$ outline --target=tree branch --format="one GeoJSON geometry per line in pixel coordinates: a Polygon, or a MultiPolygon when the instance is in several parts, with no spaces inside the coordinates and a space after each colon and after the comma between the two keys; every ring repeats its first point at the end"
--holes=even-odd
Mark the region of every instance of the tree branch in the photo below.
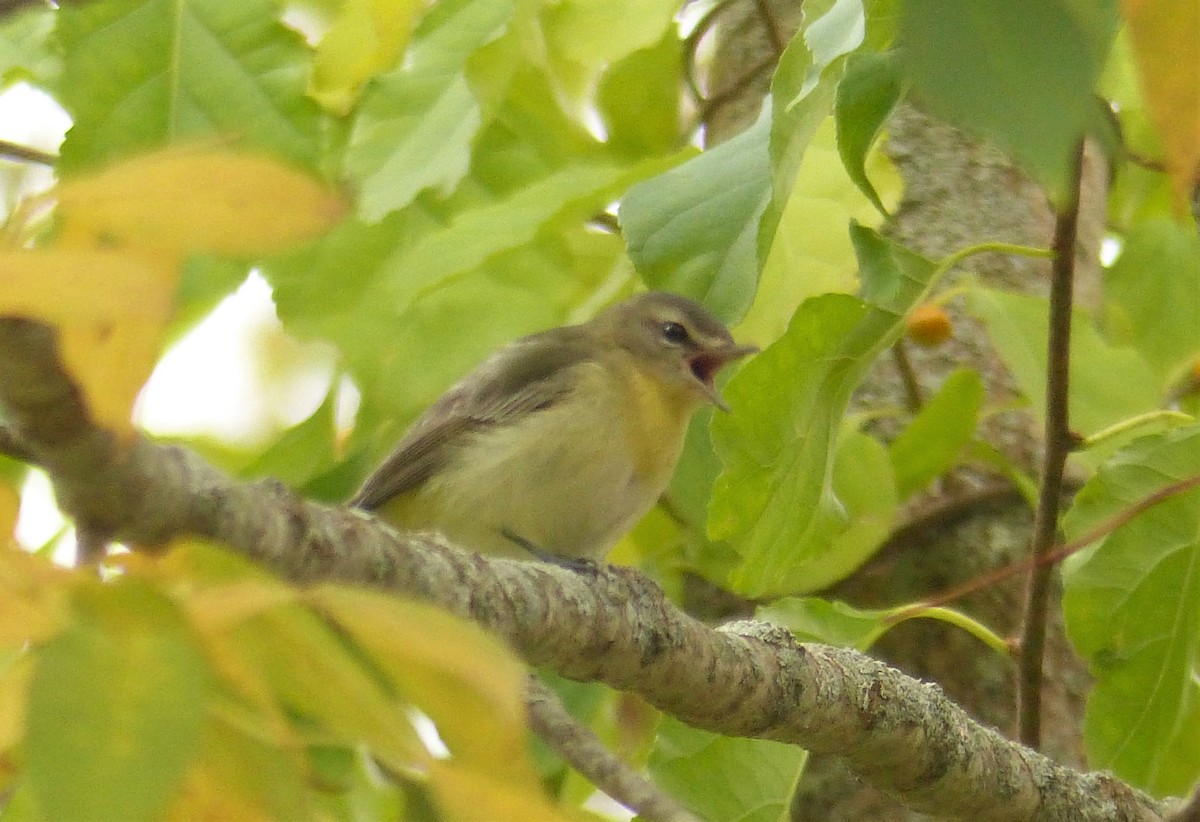
{"type": "Polygon", "coordinates": [[[211,538],[300,584],[334,580],[423,599],[476,621],[506,641],[531,664],[549,666],[571,679],[600,681],[634,693],[685,722],[720,734],[768,738],[843,756],[857,772],[913,809],[975,820],[1162,820],[1160,805],[1110,775],[1072,771],[975,723],[933,685],[921,683],[855,651],[797,643],[788,631],[761,623],[740,622],[712,630],[673,607],[657,586],[632,569],[606,567],[588,575],[545,564],[483,557],[420,535],[401,535],[368,514],[305,501],[276,482],[240,483],[229,478],[186,449],[158,445],[138,435],[126,442],[94,426],[59,361],[53,333],[25,320],[0,320],[0,400],[18,437],[50,475],[67,514],[132,545],[155,546],[185,534],[211,538]]]}
{"type": "Polygon", "coordinates": [[[531,674],[527,684],[526,703],[532,730],[568,763],[606,794],[637,813],[639,817],[654,822],[700,822],[697,818],[674,800],[612,754],[590,730],[575,721],[552,690],[531,674]]]}
{"type": "MultiPolygon", "coordinates": [[[[1069,361],[1073,291],[1083,142],[1076,147],[1069,198],[1056,213],[1050,290],[1045,425],[1045,439],[1038,502],[1035,514],[1030,554],[1035,559],[1053,550],[1056,543],[1065,463],[1075,443],[1069,427],[1069,361]]],[[[1030,572],[1018,662],[1018,739],[1036,749],[1041,742],[1041,694],[1048,609],[1055,565],[1036,561],[1030,572]]]]}
{"type": "MultiPolygon", "coordinates": [[[[59,159],[56,154],[6,140],[0,140],[0,157],[20,161],[53,167],[59,159]]],[[[0,18],[5,14],[5,10],[0,7],[0,18]]]]}

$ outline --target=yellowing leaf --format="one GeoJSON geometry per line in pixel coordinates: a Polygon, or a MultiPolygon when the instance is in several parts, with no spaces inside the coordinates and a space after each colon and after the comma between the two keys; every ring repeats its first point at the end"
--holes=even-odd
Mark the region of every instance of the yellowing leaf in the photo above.
{"type": "Polygon", "coordinates": [[[130,431],[130,411],[138,392],[153,369],[173,300],[176,276],[174,271],[134,257],[114,252],[50,248],[22,251],[0,252],[0,316],[24,316],[57,326],[63,361],[83,391],[92,414],[99,423],[119,432],[130,431]]]}
{"type": "Polygon", "coordinates": [[[486,767],[497,777],[532,784],[537,782],[525,753],[523,667],[483,630],[429,605],[404,601],[382,594],[323,585],[311,592],[311,602],[329,613],[375,661],[414,704],[432,718],[453,755],[486,767]]]}
{"type": "Polygon", "coordinates": [[[274,609],[234,628],[229,649],[243,659],[255,675],[265,679],[277,699],[292,712],[308,719],[315,738],[352,747],[366,742],[375,756],[389,767],[401,771],[424,765],[429,756],[403,710],[403,704],[348,646],[343,637],[313,613],[294,604],[274,609]]]}
{"type": "Polygon", "coordinates": [[[34,668],[34,658],[28,654],[22,654],[8,664],[0,676],[0,756],[6,757],[20,743],[24,735],[24,729],[28,688],[34,668]]]}
{"type": "Polygon", "coordinates": [[[363,84],[376,73],[394,65],[406,47],[418,15],[424,4],[418,0],[346,0],[316,49],[314,57],[310,93],[328,109],[340,115],[346,114],[354,104],[363,84]]]}
{"type": "Polygon", "coordinates": [[[197,148],[173,148],[117,163],[93,175],[74,178],[58,188],[62,244],[96,247],[137,247],[151,253],[186,254],[203,252],[242,257],[275,253],[316,236],[334,224],[344,214],[347,205],[338,194],[304,174],[266,157],[197,148]]]}
{"type": "Polygon", "coordinates": [[[317,815],[312,805],[312,795],[305,781],[310,764],[301,745],[280,746],[265,742],[261,736],[215,717],[208,726],[201,754],[192,766],[173,806],[166,815],[167,822],[194,822],[205,819],[214,822],[333,819],[317,815]]]}
{"type": "Polygon", "coordinates": [[[166,822],[193,822],[197,820],[226,820],[230,822],[270,822],[273,818],[265,809],[258,807],[248,798],[235,791],[231,791],[229,781],[214,774],[210,765],[205,763],[192,766],[179,792],[179,797],[165,815],[166,822]]]}
{"type": "Polygon", "coordinates": [[[1177,211],[1185,214],[1200,165],[1200,5],[1193,0],[1121,0],[1140,79],[1143,98],[1161,136],[1167,169],[1171,177],[1177,211]]]}
{"type": "Polygon", "coordinates": [[[436,761],[430,769],[438,803],[446,819],[468,822],[485,819],[498,820],[522,820],[526,822],[564,822],[573,818],[565,809],[557,808],[549,802],[539,789],[531,785],[518,787],[509,782],[498,780],[495,773],[462,766],[453,762],[436,761]]]}
{"type": "Polygon", "coordinates": [[[0,550],[7,545],[16,545],[14,532],[19,512],[20,498],[18,491],[11,485],[6,482],[0,482],[0,550]]]}
{"type": "Polygon", "coordinates": [[[55,566],[43,559],[13,548],[0,549],[0,648],[20,648],[27,644],[44,642],[60,631],[69,621],[67,599],[77,577],[67,570],[55,566]]]}
{"type": "Polygon", "coordinates": [[[184,604],[193,623],[202,631],[208,632],[227,630],[238,623],[281,605],[291,602],[296,598],[296,590],[267,580],[248,580],[223,586],[218,586],[199,591],[189,596],[184,604]]]}

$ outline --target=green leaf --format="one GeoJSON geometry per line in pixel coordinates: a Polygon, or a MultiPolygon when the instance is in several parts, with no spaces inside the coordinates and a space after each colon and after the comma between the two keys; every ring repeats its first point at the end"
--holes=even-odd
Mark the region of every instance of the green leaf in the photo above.
{"type": "Polygon", "coordinates": [[[448,194],[468,172],[471,144],[482,122],[482,113],[465,77],[467,61],[475,52],[500,34],[512,12],[512,0],[452,0],[434,5],[419,27],[402,67],[378,77],[363,97],[346,152],[345,166],[351,177],[359,183],[359,213],[366,222],[376,222],[384,216],[407,205],[421,191],[428,187],[448,194]]]}
{"type": "Polygon", "coordinates": [[[859,609],[842,602],[818,597],[787,597],[756,609],[755,617],[785,627],[801,642],[822,643],[865,651],[892,626],[886,621],[893,611],[859,609]]]}
{"type": "Polygon", "coordinates": [[[1133,346],[1153,368],[1163,385],[1197,360],[1200,350],[1200,244],[1195,224],[1182,225],[1164,216],[1138,225],[1126,237],[1121,254],[1105,274],[1106,326],[1115,342],[1133,346]]]}
{"type": "Polygon", "coordinates": [[[715,822],[775,822],[786,817],[793,790],[807,759],[807,752],[796,746],[767,740],[725,737],[692,728],[668,716],[660,722],[655,748],[648,764],[653,781],[669,794],[682,802],[701,818],[715,822]]]}
{"type": "Polygon", "coordinates": [[[937,394],[926,403],[920,412],[890,445],[889,451],[901,497],[907,497],[921,489],[952,466],[962,448],[970,439],[975,429],[985,394],[979,375],[973,370],[958,369],[947,377],[937,394]]]}
{"type": "MultiPolygon", "coordinates": [[[[569,95],[585,95],[598,72],[635,52],[659,42],[667,31],[674,28],[673,19],[679,8],[678,0],[562,0],[543,6],[540,13],[544,43],[555,78],[564,85],[569,95]]],[[[672,96],[677,96],[677,89],[672,89],[672,96]]]]}
{"type": "MultiPolygon", "coordinates": [[[[792,39],[781,56],[771,83],[771,125],[768,149],[770,161],[771,195],[760,221],[757,241],[759,269],[764,266],[776,244],[786,242],[791,238],[780,234],[782,220],[793,196],[804,156],[818,129],[832,108],[837,85],[844,71],[844,56],[862,43],[865,20],[860,0],[835,0],[828,10],[792,39]]],[[[806,18],[813,8],[805,6],[806,18]]]]}
{"type": "Polygon", "coordinates": [[[652,288],[674,291],[698,299],[728,324],[741,316],[752,300],[757,277],[756,239],[759,219],[771,195],[767,150],[770,122],[766,111],[755,125],[733,138],[656,177],[632,186],[622,199],[619,213],[630,256],[642,277],[652,288]]]}
{"type": "MultiPolygon", "coordinates": [[[[859,287],[855,248],[846,224],[856,221],[873,226],[880,221],[879,214],[851,180],[838,156],[834,118],[826,118],[810,141],[777,228],[776,237],[763,264],[755,300],[738,330],[748,339],[764,342],[780,337],[798,306],[807,298],[829,292],[854,293],[859,287]]],[[[867,160],[871,177],[886,204],[899,201],[901,178],[881,151],[873,151],[867,160]]]]}
{"type": "Polygon", "coordinates": [[[175,605],[144,584],[124,578],[109,584],[83,587],[76,596],[77,622],[40,650],[29,696],[25,749],[30,782],[45,818],[64,821],[99,822],[155,818],[165,809],[199,747],[206,715],[211,678],[207,663],[175,605]]]}
{"type": "Polygon", "coordinates": [[[229,3],[222,0],[113,0],[101,3],[69,4],[58,9],[58,38],[64,54],[64,72],[59,97],[74,121],[63,147],[61,169],[69,171],[172,142],[235,134],[247,143],[309,166],[317,165],[319,110],[305,94],[308,70],[307,49],[300,36],[277,22],[275,5],[268,0],[229,3]]]}
{"type": "MultiPolygon", "coordinates": [[[[1170,498],[1143,511],[1064,564],[1064,607],[1069,635],[1089,664],[1097,683],[1089,699],[1084,730],[1089,762],[1096,768],[1111,768],[1120,777],[1159,796],[1187,794],[1200,774],[1200,684],[1194,674],[1200,653],[1200,491],[1193,490],[1170,498]]],[[[1068,540],[1080,538],[1165,486],[1200,474],[1200,428],[1191,427],[1137,440],[1102,467],[1078,495],[1062,523],[1068,540]]]]}
{"type": "Polygon", "coordinates": [[[609,67],[601,77],[596,94],[596,106],[606,128],[608,145],[624,155],[632,157],[666,154],[676,149],[681,141],[680,87],[683,61],[682,45],[676,30],[671,27],[657,44],[634,52],[609,67]]]}
{"type": "Polygon", "coordinates": [[[932,110],[956,124],[981,134],[1009,153],[1049,189],[1053,198],[1061,200],[1068,188],[1074,148],[1084,134],[1093,115],[1092,95],[1116,27],[1116,1],[1081,3],[1070,0],[1011,0],[1007,2],[957,3],[940,0],[906,0],[901,5],[900,33],[901,53],[915,95],[932,110]]]}
{"type": "MultiPolygon", "coordinates": [[[[1089,435],[1130,417],[1157,408],[1160,401],[1157,383],[1143,359],[1131,349],[1112,346],[1101,337],[1086,314],[1078,310],[1073,315],[1070,353],[1071,371],[1069,394],[1070,428],[1084,435],[1089,435]]],[[[976,289],[970,293],[968,308],[985,322],[991,340],[1022,391],[1031,401],[1040,420],[1045,402],[1048,303],[1045,298],[1021,295],[986,289],[976,289]]]]}
{"type": "Polygon", "coordinates": [[[283,432],[273,443],[262,451],[252,462],[239,472],[241,476],[251,479],[266,477],[277,479],[294,488],[299,487],[328,469],[335,459],[335,430],[334,413],[337,395],[336,381],[318,408],[305,420],[283,432]]]}
{"type": "Polygon", "coordinates": [[[892,531],[899,500],[893,469],[886,448],[875,438],[853,429],[843,429],[837,443],[832,470],[832,494],[842,508],[843,528],[834,536],[822,558],[807,569],[805,588],[811,590],[822,588],[846,577],[874,554],[892,531]]]}
{"type": "Polygon", "coordinates": [[[875,306],[846,295],[830,294],[808,300],[798,309],[785,335],[744,366],[725,387],[733,413],[715,417],[712,428],[714,444],[725,469],[715,484],[709,519],[710,537],[729,540],[741,559],[729,583],[740,593],[753,597],[801,592],[829,582],[830,568],[847,568],[849,561],[830,550],[853,522],[833,489],[834,446],[850,394],[874,361],[902,332],[904,313],[923,296],[935,269],[933,263],[858,226],[859,246],[872,248],[875,265],[885,261],[897,271],[893,278],[899,284],[892,299],[875,306]]]}
{"type": "Polygon", "coordinates": [[[865,166],[867,155],[879,136],[884,123],[894,110],[902,95],[902,80],[895,52],[855,54],[849,60],[845,75],[838,85],[835,106],[839,154],[850,177],[883,216],[887,218],[887,212],[874,186],[867,175],[865,166]]]}
{"type": "Polygon", "coordinates": [[[62,69],[60,55],[56,54],[49,44],[55,23],[56,10],[47,5],[31,7],[5,14],[0,20],[0,89],[19,80],[28,79],[37,85],[48,86],[55,82],[62,69]]]}

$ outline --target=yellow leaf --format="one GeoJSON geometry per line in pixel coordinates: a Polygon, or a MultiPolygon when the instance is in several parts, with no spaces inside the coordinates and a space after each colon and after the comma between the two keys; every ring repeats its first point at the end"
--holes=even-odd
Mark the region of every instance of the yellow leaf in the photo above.
{"type": "Polygon", "coordinates": [[[519,787],[497,779],[495,773],[464,767],[451,761],[434,763],[430,771],[438,803],[446,819],[470,822],[477,820],[521,820],[525,822],[566,822],[579,817],[550,803],[540,789],[534,786],[519,787]]]}
{"type": "Polygon", "coordinates": [[[29,683],[34,669],[33,657],[26,653],[11,661],[0,676],[0,755],[5,757],[20,744],[24,737],[25,715],[29,683]]]}
{"type": "Polygon", "coordinates": [[[526,755],[523,688],[525,669],[510,653],[480,628],[432,606],[401,600],[384,594],[325,585],[311,591],[310,600],[342,626],[417,707],[432,719],[453,755],[488,769],[496,778],[532,785],[538,781],[526,755]]]}
{"type": "Polygon", "coordinates": [[[164,818],[170,822],[272,822],[273,818],[267,811],[239,792],[232,790],[229,780],[213,773],[213,768],[205,762],[191,768],[180,790],[178,799],[172,804],[164,818]]]}
{"type": "Polygon", "coordinates": [[[352,108],[364,83],[377,73],[393,66],[405,50],[419,13],[425,5],[421,0],[346,0],[316,49],[314,57],[310,92],[326,109],[343,116],[352,108]]]}
{"type": "Polygon", "coordinates": [[[316,738],[351,746],[365,742],[377,757],[389,767],[402,772],[425,763],[429,755],[413,729],[399,700],[387,693],[370,668],[348,649],[344,641],[310,611],[290,604],[270,611],[240,625],[230,634],[237,651],[256,674],[264,678],[282,704],[315,724],[316,738]]]}
{"type": "Polygon", "coordinates": [[[228,630],[243,621],[295,600],[297,594],[295,589],[267,580],[247,580],[227,585],[216,586],[196,592],[187,598],[183,604],[198,629],[207,632],[228,630]]]}
{"type": "Polygon", "coordinates": [[[19,491],[7,482],[0,482],[0,550],[16,546],[15,529],[19,513],[20,503],[19,491]]]}
{"type": "Polygon", "coordinates": [[[1161,136],[1166,167],[1171,178],[1176,208],[1181,214],[1186,213],[1200,165],[1200,5],[1194,0],[1122,0],[1122,8],[1127,21],[1131,44],[1140,77],[1143,100],[1161,136]]]}
{"type": "Polygon", "coordinates": [[[129,432],[132,404],[156,362],[163,332],[172,306],[177,276],[173,269],[156,266],[144,260],[116,252],[48,248],[0,253],[0,316],[21,316],[42,321],[57,327],[63,362],[83,391],[88,407],[97,422],[118,432],[129,432]]]}
{"type": "Polygon", "coordinates": [[[309,176],[266,157],[207,149],[176,147],[119,162],[95,174],[66,181],[57,190],[61,220],[60,242],[66,245],[107,248],[122,247],[178,255],[204,252],[237,257],[257,256],[278,252],[321,234],[340,219],[347,209],[342,197],[309,176]]]}
{"type": "Polygon", "coordinates": [[[13,548],[0,549],[0,648],[19,649],[30,643],[44,642],[59,632],[69,622],[70,614],[67,599],[78,577],[66,570],[53,565],[46,560],[13,548]]]}

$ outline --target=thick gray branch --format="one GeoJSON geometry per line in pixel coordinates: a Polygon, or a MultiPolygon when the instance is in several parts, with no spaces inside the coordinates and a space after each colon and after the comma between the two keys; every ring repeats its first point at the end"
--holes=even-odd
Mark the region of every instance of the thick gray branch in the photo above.
{"type": "Polygon", "coordinates": [[[674,608],[653,583],[631,569],[606,568],[589,575],[549,565],[486,558],[419,536],[402,536],[365,514],[305,501],[276,483],[237,483],[185,449],[161,446],[138,436],[126,445],[92,425],[73,385],[61,369],[51,334],[36,324],[0,319],[0,401],[21,444],[50,472],[64,509],[91,530],[147,547],[190,533],[215,539],[298,583],[334,580],[425,599],[478,622],[506,640],[532,664],[546,665],[573,679],[600,681],[634,693],[689,724],[723,734],[770,738],[845,757],[859,774],[917,810],[973,820],[1157,820],[1164,814],[1155,802],[1108,775],[1068,770],[976,723],[932,685],[923,684],[854,651],[798,643],[786,631],[759,623],[738,623],[713,631],[674,608]]]}

